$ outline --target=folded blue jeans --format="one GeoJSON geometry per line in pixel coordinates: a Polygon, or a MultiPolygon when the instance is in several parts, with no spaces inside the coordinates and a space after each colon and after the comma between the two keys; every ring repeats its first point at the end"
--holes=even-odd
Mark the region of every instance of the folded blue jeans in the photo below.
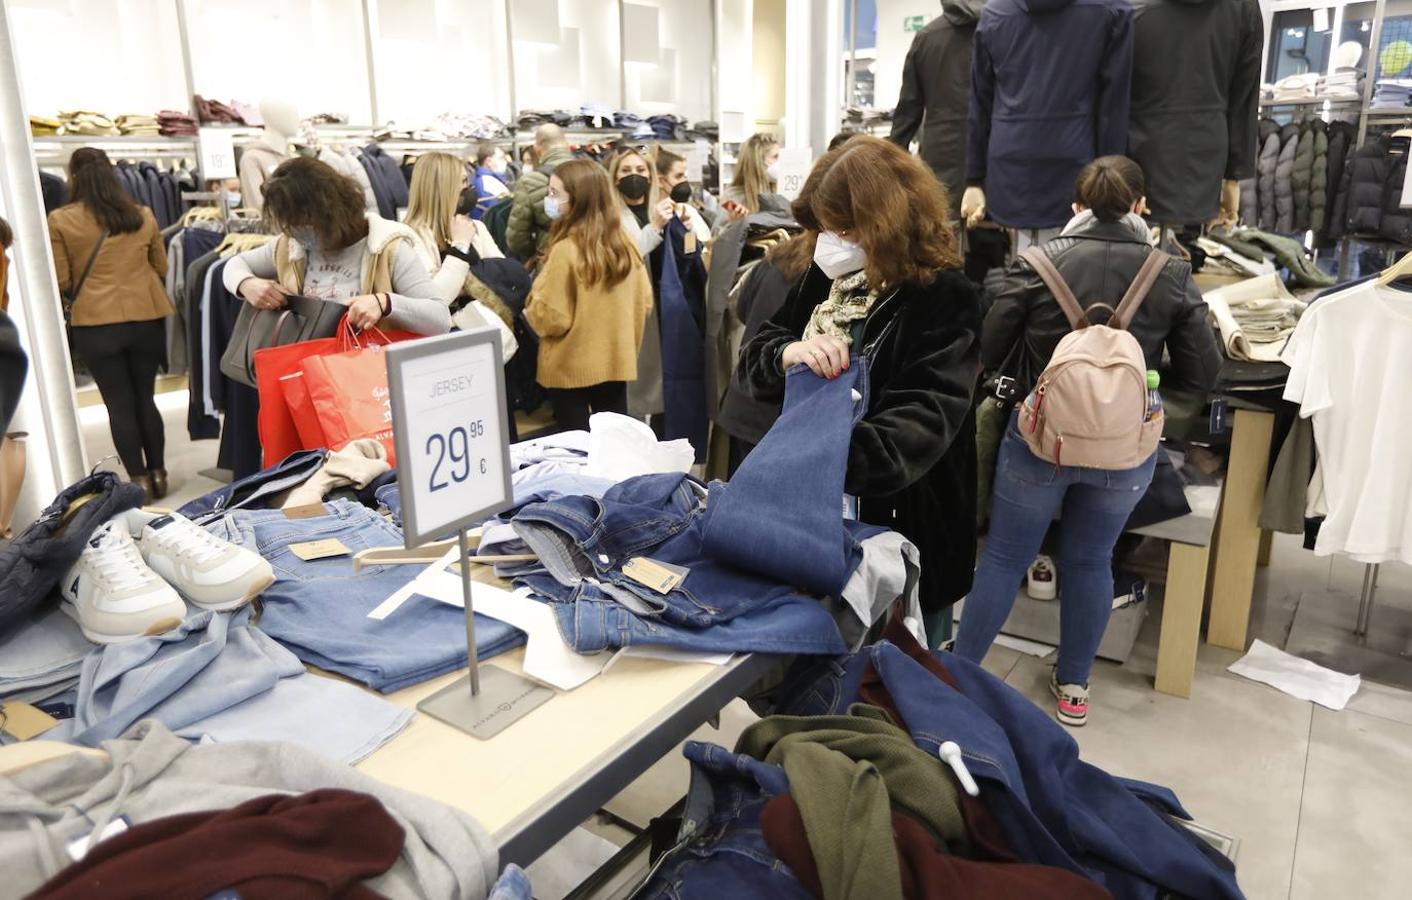
{"type": "Polygon", "coordinates": [[[1060,591],[1061,632],[1056,675],[1061,684],[1086,684],[1111,614],[1114,591],[1112,560],[1114,547],[1134,509],[1152,480],[1156,454],[1135,468],[1115,471],[1055,465],[1034,455],[1021,438],[1013,417],[1001,445],[997,466],[990,528],[971,591],[965,603],[954,652],[974,662],[981,662],[1008,617],[1021,583],[1055,517],[1061,513],[1057,562],[1060,591]]]}
{"type": "Polygon", "coordinates": [[[272,498],[301,484],[321,468],[327,455],[325,450],[304,450],[291,454],[279,463],[221,487],[183,505],[178,512],[195,522],[203,525],[226,512],[237,509],[258,509],[267,507],[272,498]]]}
{"type": "Polygon", "coordinates": [[[117,737],[142,719],[155,718],[181,737],[224,742],[242,740],[290,741],[348,763],[357,762],[407,725],[412,713],[351,685],[309,674],[294,655],[251,624],[249,606],[228,614],[200,611],[190,616],[180,627],[159,635],[128,640],[95,648],[83,663],[72,719],[65,720],[45,734],[45,738],[92,746],[117,737]]]}
{"type": "MultiPolygon", "coordinates": [[[[421,566],[371,566],[354,573],[351,556],[364,548],[404,546],[403,534],[393,525],[367,508],[343,499],[324,504],[324,516],[292,519],[279,510],[234,510],[206,526],[211,533],[259,553],[272,564],[277,580],[262,596],[264,611],[259,626],[305,662],[349,677],[382,692],[391,692],[467,666],[464,614],[459,608],[424,598],[406,603],[384,620],[367,619],[367,614],[415,577],[421,566]],[[291,551],[290,545],[325,539],[340,540],[349,553],[305,562],[291,551]]],[[[476,615],[477,652],[483,660],[523,644],[525,634],[503,622],[476,615]]]]}
{"type": "Polygon", "coordinates": [[[516,582],[529,587],[553,608],[561,635],[577,652],[589,654],[612,648],[640,645],[656,645],[701,652],[754,652],[780,654],[838,655],[847,649],[835,621],[816,599],[795,595],[775,600],[768,605],[714,625],[697,628],[681,626],[650,615],[638,615],[611,597],[596,583],[586,580],[569,589],[550,576],[541,574],[519,576],[516,582]]]}
{"type": "Polygon", "coordinates": [[[787,372],[783,412],[726,483],[712,483],[702,541],[705,554],[726,564],[822,595],[839,596],[862,555],[858,540],[843,517],[844,484],[853,429],[868,407],[868,360],[855,357],[848,369],[832,380],[815,375],[807,366],[797,365],[787,372]]]}
{"type": "Polygon", "coordinates": [[[0,637],[0,699],[33,691],[53,685],[57,691],[77,678],[84,658],[94,649],[94,645],[84,637],[76,622],[56,606],[31,613],[9,636],[0,637]]]}

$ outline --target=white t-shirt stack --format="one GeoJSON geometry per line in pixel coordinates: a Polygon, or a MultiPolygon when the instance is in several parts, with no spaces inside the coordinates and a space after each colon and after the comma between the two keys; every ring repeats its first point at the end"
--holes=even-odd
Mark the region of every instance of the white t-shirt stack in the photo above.
{"type": "Polygon", "coordinates": [[[1283,397],[1299,405],[1301,416],[1312,419],[1327,516],[1320,530],[1315,549],[1317,555],[1345,554],[1361,562],[1412,561],[1412,383],[1412,294],[1368,282],[1319,300],[1307,309],[1280,358],[1292,369],[1283,397]]]}

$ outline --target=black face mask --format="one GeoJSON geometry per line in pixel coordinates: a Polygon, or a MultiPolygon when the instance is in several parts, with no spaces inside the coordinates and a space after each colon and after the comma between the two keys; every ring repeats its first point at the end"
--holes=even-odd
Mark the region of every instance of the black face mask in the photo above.
{"type": "Polygon", "coordinates": [[[677,184],[672,187],[669,195],[671,200],[676,203],[687,203],[692,197],[692,185],[688,182],[684,181],[677,184]]]}
{"type": "Polygon", "coordinates": [[[461,190],[455,212],[459,215],[469,216],[475,210],[478,200],[478,195],[473,187],[469,186],[461,190]]]}
{"type": "Polygon", "coordinates": [[[647,196],[650,186],[649,180],[644,176],[636,174],[621,177],[617,182],[620,193],[629,200],[640,200],[647,196]]]}

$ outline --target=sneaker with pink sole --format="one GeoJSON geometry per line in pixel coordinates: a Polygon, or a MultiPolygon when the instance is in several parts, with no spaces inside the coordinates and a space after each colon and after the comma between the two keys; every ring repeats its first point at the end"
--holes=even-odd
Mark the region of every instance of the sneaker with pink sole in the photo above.
{"type": "Polygon", "coordinates": [[[1083,726],[1086,722],[1089,699],[1089,688],[1085,685],[1057,683],[1057,671],[1052,669],[1049,685],[1051,692],[1056,699],[1056,719],[1062,724],[1077,727],[1083,726]]]}

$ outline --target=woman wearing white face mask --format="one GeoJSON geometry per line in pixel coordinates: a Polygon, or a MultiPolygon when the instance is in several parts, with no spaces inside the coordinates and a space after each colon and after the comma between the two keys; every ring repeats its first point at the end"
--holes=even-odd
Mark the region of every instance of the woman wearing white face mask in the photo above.
{"type": "Polygon", "coordinates": [[[853,432],[844,490],[858,498],[859,519],[896,530],[918,547],[921,555],[920,601],[931,633],[936,633],[951,605],[969,590],[975,560],[976,459],[972,396],[978,372],[980,315],[977,292],[962,272],[957,237],[946,225],[948,206],[944,190],[927,167],[898,147],[877,138],[858,135],[817,161],[792,209],[801,226],[818,232],[812,263],[781,309],[742,349],[736,377],[759,401],[782,398],[786,371],[801,363],[823,378],[834,378],[865,356],[869,366],[869,408],[853,432]]]}

